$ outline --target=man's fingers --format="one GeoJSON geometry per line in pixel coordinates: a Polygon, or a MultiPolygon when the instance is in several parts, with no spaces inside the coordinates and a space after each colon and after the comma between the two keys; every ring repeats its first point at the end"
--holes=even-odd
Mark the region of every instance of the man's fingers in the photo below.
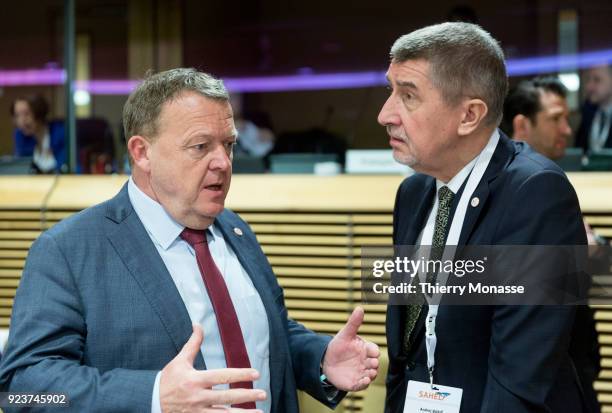
{"type": "Polygon", "coordinates": [[[364,309],[358,305],[353,311],[346,324],[338,334],[340,337],[351,339],[357,336],[358,331],[364,319],[364,309]]]}
{"type": "Polygon", "coordinates": [[[368,358],[365,363],[366,365],[365,367],[368,369],[377,369],[379,365],[379,360],[376,358],[368,358]]]}
{"type": "Polygon", "coordinates": [[[225,368],[223,369],[216,369],[197,371],[197,374],[205,387],[209,388],[219,384],[227,384],[239,382],[247,382],[256,380],[259,378],[259,374],[257,370],[250,368],[249,369],[243,368],[225,368]]]}
{"type": "MultiPolygon", "coordinates": [[[[265,400],[267,396],[265,391],[258,389],[250,389],[234,388],[236,389],[220,390],[208,390],[206,396],[206,403],[212,405],[229,405],[260,401],[265,400]]],[[[246,411],[252,411],[247,409],[246,411]]]]}
{"type": "Polygon", "coordinates": [[[362,377],[358,382],[358,383],[355,388],[354,391],[357,391],[365,389],[371,383],[371,379],[368,377],[362,377]]]}
{"type": "Polygon", "coordinates": [[[193,324],[193,332],[189,339],[185,344],[178,355],[186,360],[193,366],[194,361],[200,351],[203,340],[203,331],[200,325],[193,324]]]}
{"type": "Polygon", "coordinates": [[[380,350],[378,346],[374,343],[370,342],[366,342],[366,355],[367,357],[378,358],[380,355],[380,350]]]}
{"type": "Polygon", "coordinates": [[[376,378],[378,373],[376,369],[369,369],[365,371],[366,376],[372,381],[376,378]]]}

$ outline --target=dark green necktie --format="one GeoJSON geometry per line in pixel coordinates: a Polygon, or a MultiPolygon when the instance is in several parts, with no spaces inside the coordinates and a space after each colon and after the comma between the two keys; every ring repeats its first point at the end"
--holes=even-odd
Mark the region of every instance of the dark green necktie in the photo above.
{"type": "MultiPolygon", "coordinates": [[[[449,225],[449,221],[451,206],[455,194],[446,186],[442,186],[438,191],[438,197],[439,203],[435,221],[434,231],[431,248],[430,260],[440,260],[442,257],[449,225]]],[[[412,345],[412,333],[419,317],[422,307],[425,301],[421,294],[420,300],[421,304],[411,304],[407,306],[407,313],[404,338],[404,350],[407,355],[412,345]]],[[[435,283],[437,274],[435,272],[427,273],[426,282],[431,284],[435,283]]]]}

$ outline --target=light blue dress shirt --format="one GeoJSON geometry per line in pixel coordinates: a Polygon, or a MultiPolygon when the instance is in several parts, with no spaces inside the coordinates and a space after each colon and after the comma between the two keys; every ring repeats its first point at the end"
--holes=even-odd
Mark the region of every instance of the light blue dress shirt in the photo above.
{"type": "MultiPolygon", "coordinates": [[[[130,178],[128,184],[129,199],[161,257],[172,278],[189,314],[192,323],[201,325],[204,332],[204,339],[201,350],[207,369],[215,369],[226,368],[225,356],[215,314],[196,261],[195,252],[192,247],[179,236],[184,227],[167,214],[161,205],[142,192],[130,178]]],[[[259,371],[260,377],[254,384],[254,388],[265,390],[269,397],[264,401],[256,403],[257,408],[269,413],[271,408],[270,391],[269,347],[269,329],[267,316],[262,301],[249,276],[238,260],[234,252],[226,242],[218,229],[213,224],[206,233],[212,257],[224,278],[234,305],[242,331],[251,366],[259,371]]],[[[152,413],[161,413],[159,393],[161,371],[156,378],[152,396],[152,413]]],[[[228,384],[214,387],[219,389],[228,388],[228,384]]]]}

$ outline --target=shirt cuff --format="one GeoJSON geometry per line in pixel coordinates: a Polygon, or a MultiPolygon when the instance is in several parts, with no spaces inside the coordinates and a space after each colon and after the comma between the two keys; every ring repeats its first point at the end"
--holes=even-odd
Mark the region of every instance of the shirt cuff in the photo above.
{"type": "Polygon", "coordinates": [[[161,371],[157,373],[153,389],[152,396],[151,413],[162,413],[161,407],[160,396],[160,385],[161,371]]]}
{"type": "Polygon", "coordinates": [[[340,393],[340,391],[332,385],[330,383],[330,387],[328,387],[324,385],[323,388],[325,395],[326,396],[328,401],[335,404],[340,393]]]}
{"type": "Polygon", "coordinates": [[[335,402],[341,392],[331,383],[327,379],[327,378],[320,367],[320,382],[323,389],[324,394],[329,402],[335,402]]]}

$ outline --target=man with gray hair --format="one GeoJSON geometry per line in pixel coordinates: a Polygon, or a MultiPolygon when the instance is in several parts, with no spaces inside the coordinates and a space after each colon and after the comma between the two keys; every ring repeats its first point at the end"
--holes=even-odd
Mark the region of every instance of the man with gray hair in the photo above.
{"type": "MultiPolygon", "coordinates": [[[[417,30],[399,38],[391,47],[391,61],[387,74],[391,92],[378,117],[379,123],[386,127],[395,159],[418,172],[402,183],[397,193],[394,212],[393,244],[431,246],[431,260],[448,245],[584,245],[586,240],[576,193],[563,172],[552,162],[523,143],[512,141],[497,129],[502,116],[507,79],[502,50],[489,33],[470,23],[444,23],[417,30]]],[[[465,413],[484,412],[584,412],[578,381],[567,349],[575,311],[572,306],[487,305],[444,306],[440,305],[389,305],[387,313],[387,342],[390,361],[387,380],[386,413],[439,410],[465,413]]],[[[427,283],[435,284],[435,274],[427,274],[427,283]]]]}
{"type": "MultiPolygon", "coordinates": [[[[124,126],[133,174],[115,198],[68,218],[41,235],[32,246],[15,299],[8,346],[0,367],[1,391],[36,393],[64,393],[69,404],[65,410],[80,412],[253,412],[298,413],[296,389],[301,389],[333,408],[347,392],[365,389],[377,374],[379,349],[356,335],[365,314],[358,306],[342,330],[333,338],[319,335],[288,318],[282,290],[249,225],[223,206],[231,181],[232,151],[237,139],[228,93],[221,81],[193,69],[175,69],[147,77],[129,97],[124,108],[124,126]]],[[[29,411],[44,410],[46,405],[19,406],[29,411]]]]}

